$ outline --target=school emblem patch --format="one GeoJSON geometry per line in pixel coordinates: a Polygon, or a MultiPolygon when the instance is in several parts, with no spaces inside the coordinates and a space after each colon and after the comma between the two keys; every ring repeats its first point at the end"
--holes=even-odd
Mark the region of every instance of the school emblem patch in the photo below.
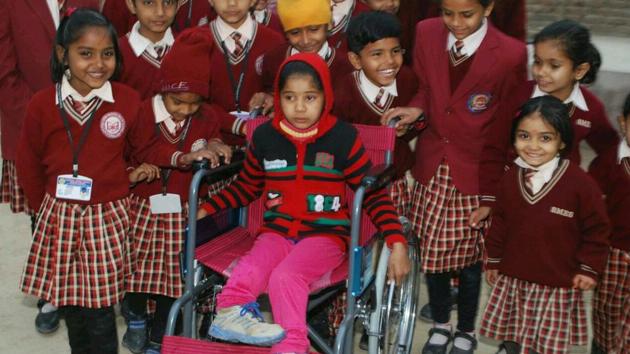
{"type": "Polygon", "coordinates": [[[191,146],[191,152],[196,152],[204,149],[207,147],[208,143],[206,139],[199,139],[195,141],[194,141],[192,145],[191,146]]]}
{"type": "Polygon", "coordinates": [[[126,124],[124,119],[122,115],[118,112],[108,112],[101,118],[100,125],[101,132],[109,139],[115,139],[121,137],[125,129],[126,124]]]}
{"type": "Polygon", "coordinates": [[[316,167],[320,167],[328,169],[333,169],[334,165],[334,156],[331,154],[323,152],[317,152],[315,158],[315,163],[314,163],[316,167]]]}
{"type": "Polygon", "coordinates": [[[467,103],[468,110],[472,113],[478,113],[483,111],[487,109],[491,100],[492,96],[490,93],[477,93],[471,95],[468,100],[467,103]]]}

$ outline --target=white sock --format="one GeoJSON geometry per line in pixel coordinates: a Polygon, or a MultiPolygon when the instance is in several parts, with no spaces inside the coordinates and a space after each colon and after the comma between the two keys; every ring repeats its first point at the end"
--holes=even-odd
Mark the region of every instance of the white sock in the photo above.
{"type": "MultiPolygon", "coordinates": [[[[433,333],[429,340],[429,344],[436,345],[443,345],[447,343],[449,339],[448,337],[443,335],[439,333],[433,333]]],[[[438,323],[434,323],[434,327],[437,328],[448,330],[449,332],[451,331],[451,327],[450,323],[442,324],[438,323]]]]}
{"type": "Polygon", "coordinates": [[[48,302],[42,306],[41,311],[43,313],[48,313],[52,312],[57,311],[57,307],[48,302]]]}
{"type": "MultiPolygon", "coordinates": [[[[465,338],[461,337],[456,337],[454,341],[454,346],[455,346],[460,349],[465,350],[469,350],[473,347],[473,342],[465,338]]],[[[474,332],[468,332],[469,335],[474,338],[475,336],[474,332]]]]}

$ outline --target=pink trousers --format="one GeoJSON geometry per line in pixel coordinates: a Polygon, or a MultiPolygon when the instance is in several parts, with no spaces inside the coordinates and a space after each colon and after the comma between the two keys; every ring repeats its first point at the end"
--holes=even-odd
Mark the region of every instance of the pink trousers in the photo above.
{"type": "Polygon", "coordinates": [[[259,235],[252,249],[239,261],[227,283],[217,298],[217,309],[254,302],[261,293],[267,291],[270,299],[274,321],[286,331],[286,338],[272,347],[271,352],[309,352],[310,345],[307,337],[306,314],[309,291],[309,285],[328,272],[340,265],[346,255],[332,239],[324,237],[310,237],[295,243],[279,234],[271,233],[264,233],[259,235]]]}

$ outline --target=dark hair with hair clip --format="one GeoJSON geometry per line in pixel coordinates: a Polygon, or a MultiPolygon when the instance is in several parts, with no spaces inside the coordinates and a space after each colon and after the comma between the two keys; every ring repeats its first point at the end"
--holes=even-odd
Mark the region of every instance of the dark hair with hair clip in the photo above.
{"type": "Polygon", "coordinates": [[[365,46],[369,44],[385,38],[396,38],[400,39],[401,33],[401,26],[398,18],[394,15],[381,11],[364,12],[356,16],[351,19],[346,32],[348,47],[351,52],[358,54],[365,46]]]}
{"type": "Polygon", "coordinates": [[[553,23],[542,29],[534,38],[534,44],[550,40],[558,41],[569,59],[573,62],[574,69],[581,64],[587,63],[591,66],[580,82],[586,84],[592,83],[596,80],[597,74],[601,65],[601,56],[596,47],[592,44],[590,32],[587,28],[577,22],[570,20],[562,20],[553,23]]]}
{"type": "MultiPolygon", "coordinates": [[[[495,2],[495,0],[477,0],[482,6],[482,7],[486,8],[491,4],[495,2]]],[[[443,2],[440,0],[433,0],[435,3],[440,4],[443,2]]]]}
{"type": "Polygon", "coordinates": [[[295,75],[306,76],[310,76],[313,80],[316,87],[319,91],[323,91],[323,85],[318,73],[312,66],[305,62],[301,61],[291,61],[286,64],[282,69],[279,75],[278,85],[279,87],[278,91],[282,91],[286,83],[290,76],[295,75]]]}
{"type": "Polygon", "coordinates": [[[568,108],[561,100],[549,95],[539,97],[530,99],[522,106],[519,115],[513,122],[511,133],[511,143],[515,144],[517,130],[522,120],[527,117],[535,113],[539,113],[543,120],[554,128],[560,136],[561,140],[566,146],[562,150],[562,155],[571,151],[573,139],[573,129],[570,121],[568,108]]]}
{"type": "Polygon", "coordinates": [[[111,38],[115,54],[116,64],[114,72],[111,79],[116,79],[120,73],[122,64],[122,57],[118,45],[117,34],[112,24],[108,21],[106,17],[94,10],[81,8],[79,9],[73,9],[69,10],[61,21],[56,34],[50,62],[52,80],[56,83],[61,82],[63,75],[67,68],[66,57],[70,44],[78,40],[85,32],[89,27],[102,27],[106,29],[111,38]],[[60,46],[64,48],[64,58],[60,59],[57,56],[56,46],[60,46]]]}

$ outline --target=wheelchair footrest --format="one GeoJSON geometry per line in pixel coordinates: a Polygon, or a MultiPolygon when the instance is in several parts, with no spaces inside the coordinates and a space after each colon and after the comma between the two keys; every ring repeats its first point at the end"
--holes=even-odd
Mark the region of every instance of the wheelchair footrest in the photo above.
{"type": "Polygon", "coordinates": [[[175,336],[164,336],[161,351],[162,354],[208,354],[212,353],[217,354],[270,354],[270,347],[260,347],[226,343],[212,342],[207,341],[175,336]]]}

